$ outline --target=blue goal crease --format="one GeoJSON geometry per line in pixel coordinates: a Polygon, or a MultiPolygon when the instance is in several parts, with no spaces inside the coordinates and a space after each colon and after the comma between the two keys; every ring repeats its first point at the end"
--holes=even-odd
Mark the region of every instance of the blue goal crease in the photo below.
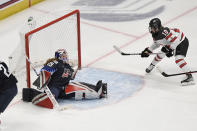
{"type": "Polygon", "coordinates": [[[144,82],[142,78],[142,77],[135,75],[117,72],[94,68],[83,68],[82,70],[78,71],[78,72],[74,81],[81,82],[85,82],[96,85],[96,83],[100,80],[102,80],[103,83],[107,83],[108,91],[108,98],[91,100],[84,100],[80,101],[70,100],[62,100],[60,101],[60,105],[64,105],[71,104],[76,108],[81,109],[86,109],[99,107],[105,105],[113,104],[125,99],[131,96],[140,89],[141,89],[144,82]]]}

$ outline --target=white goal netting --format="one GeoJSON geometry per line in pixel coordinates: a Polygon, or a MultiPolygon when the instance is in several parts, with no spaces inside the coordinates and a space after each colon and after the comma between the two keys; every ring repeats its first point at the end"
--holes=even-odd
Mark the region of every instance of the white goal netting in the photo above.
{"type": "Polygon", "coordinates": [[[79,13],[77,9],[76,11],[63,13],[56,15],[52,14],[48,14],[44,16],[34,17],[33,15],[33,19],[30,23],[26,22],[20,32],[20,42],[14,52],[10,55],[9,59],[9,63],[10,69],[15,75],[18,79],[18,86],[23,88],[27,87],[28,82],[32,83],[37,77],[35,73],[27,68],[26,67],[26,57],[28,57],[34,67],[36,67],[37,73],[48,58],[53,58],[56,50],[62,48],[67,50],[69,57],[70,61],[76,66],[80,67],[81,63],[80,47],[80,40],[79,13]],[[30,77],[28,81],[28,78],[27,72],[30,72],[30,77]],[[25,40],[25,34],[28,37],[25,40]]]}

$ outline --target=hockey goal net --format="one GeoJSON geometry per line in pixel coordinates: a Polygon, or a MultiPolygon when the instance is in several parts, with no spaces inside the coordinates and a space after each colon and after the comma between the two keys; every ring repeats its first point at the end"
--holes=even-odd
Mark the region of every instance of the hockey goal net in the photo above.
{"type": "Polygon", "coordinates": [[[33,67],[39,72],[42,66],[46,61],[46,60],[50,58],[54,58],[55,51],[58,49],[66,49],[68,53],[70,62],[76,67],[81,68],[81,61],[80,26],[80,17],[79,10],[75,10],[65,14],[55,14],[51,15],[51,14],[34,19],[35,21],[31,27],[28,27],[29,25],[22,31],[20,33],[20,37],[21,41],[16,49],[9,58],[10,69],[15,75],[18,79],[19,83],[19,86],[23,88],[28,87],[30,88],[33,82],[37,77],[35,73],[32,69],[30,64],[27,60],[27,57],[31,62],[33,67]]]}

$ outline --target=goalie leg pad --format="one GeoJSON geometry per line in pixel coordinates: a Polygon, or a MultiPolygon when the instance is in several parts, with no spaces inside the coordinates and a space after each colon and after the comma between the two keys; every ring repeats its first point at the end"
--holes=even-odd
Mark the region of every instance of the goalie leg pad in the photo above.
{"type": "Polygon", "coordinates": [[[85,85],[81,83],[75,82],[71,82],[70,84],[69,82],[69,86],[68,84],[65,90],[66,95],[73,94],[74,94],[74,96],[75,100],[90,99],[96,99],[100,98],[100,97],[102,93],[102,84],[98,85],[100,87],[95,86],[95,88],[99,88],[95,90],[87,86],[87,84],[85,85]]]}
{"type": "Polygon", "coordinates": [[[52,103],[50,99],[49,98],[46,93],[42,93],[38,95],[33,98],[32,103],[35,105],[47,108],[52,109],[54,108],[52,103]]]}
{"type": "Polygon", "coordinates": [[[39,94],[43,93],[42,92],[32,88],[23,88],[22,91],[22,100],[26,102],[31,102],[33,98],[39,94]]]}

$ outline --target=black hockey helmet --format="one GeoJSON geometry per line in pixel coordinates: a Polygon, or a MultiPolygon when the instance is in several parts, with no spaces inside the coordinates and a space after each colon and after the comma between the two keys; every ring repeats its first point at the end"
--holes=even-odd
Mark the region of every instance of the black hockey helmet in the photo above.
{"type": "Polygon", "coordinates": [[[149,32],[152,33],[156,33],[162,28],[161,21],[159,18],[153,18],[149,23],[149,32]]]}

